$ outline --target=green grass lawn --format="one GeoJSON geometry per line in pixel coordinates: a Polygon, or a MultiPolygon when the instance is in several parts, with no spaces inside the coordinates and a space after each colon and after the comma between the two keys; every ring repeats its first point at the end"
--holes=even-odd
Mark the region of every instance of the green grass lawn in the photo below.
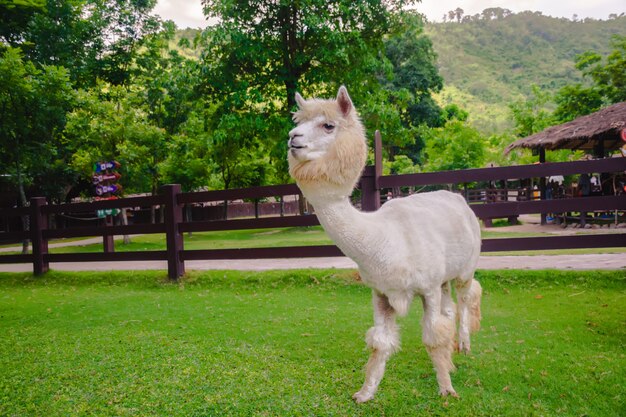
{"type": "MultiPolygon", "coordinates": [[[[315,227],[302,227],[267,229],[234,230],[210,232],[197,232],[190,235],[184,234],[184,244],[186,250],[201,249],[248,248],[257,247],[272,247],[324,245],[333,243],[319,225],[315,227]]],[[[131,236],[131,244],[125,244],[120,240],[115,241],[116,251],[122,251],[165,250],[165,234],[160,234],[131,236]]],[[[91,245],[51,248],[50,253],[58,253],[97,252],[102,251],[102,244],[91,244],[91,245]]]]}
{"type": "Polygon", "coordinates": [[[354,404],[350,396],[360,388],[368,352],[362,339],[372,320],[370,290],[355,281],[351,271],[321,270],[271,272],[193,272],[180,283],[169,283],[162,272],[51,272],[37,279],[28,274],[0,274],[0,416],[449,416],[623,416],[626,409],[626,315],[626,273],[622,271],[569,272],[547,271],[479,271],[478,278],[484,286],[482,330],[473,337],[471,355],[454,357],[458,370],[451,376],[460,398],[439,398],[434,372],[420,340],[421,303],[415,302],[409,315],[400,321],[404,348],[389,361],[386,376],[374,401],[361,405],[354,404]]]}

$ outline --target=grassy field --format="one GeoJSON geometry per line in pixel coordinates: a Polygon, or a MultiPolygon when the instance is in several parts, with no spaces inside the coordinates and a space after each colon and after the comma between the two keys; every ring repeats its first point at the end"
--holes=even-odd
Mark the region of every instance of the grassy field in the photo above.
{"type": "Polygon", "coordinates": [[[623,309],[626,302],[626,272],[480,271],[478,277],[484,286],[482,330],[474,336],[471,356],[454,356],[458,370],[451,376],[460,399],[438,397],[434,372],[420,340],[419,319],[422,311],[417,301],[408,316],[400,320],[404,349],[392,358],[376,399],[358,406],[350,398],[362,382],[367,353],[362,337],[372,321],[369,290],[355,280],[351,271],[311,270],[254,273],[219,271],[193,273],[180,283],[167,282],[162,272],[51,273],[37,279],[28,274],[0,274],[0,416],[494,416],[624,416],[626,409],[626,323],[623,309]]]}

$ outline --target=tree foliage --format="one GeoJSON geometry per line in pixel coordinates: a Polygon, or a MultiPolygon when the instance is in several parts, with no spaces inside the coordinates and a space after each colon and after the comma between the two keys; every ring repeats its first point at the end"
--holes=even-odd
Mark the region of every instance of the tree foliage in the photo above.
{"type": "Polygon", "coordinates": [[[295,107],[294,92],[299,91],[306,95],[327,95],[335,92],[338,84],[346,83],[356,101],[380,90],[378,75],[386,71],[387,62],[378,55],[383,48],[383,36],[388,33],[401,9],[412,2],[401,0],[388,1],[372,0],[357,2],[342,0],[325,1],[309,0],[296,2],[251,0],[239,2],[204,0],[203,5],[208,18],[219,17],[220,23],[204,32],[203,73],[203,86],[207,96],[219,106],[212,115],[215,119],[211,125],[229,134],[225,136],[215,135],[213,143],[224,149],[230,147],[245,149],[250,140],[258,139],[269,153],[273,164],[281,174],[281,179],[286,180],[285,139],[290,126],[289,113],[295,107]],[[235,125],[230,120],[235,115],[240,122],[235,125]],[[222,126],[230,126],[228,131],[222,130],[222,126]]]}
{"type": "Polygon", "coordinates": [[[565,122],[598,110],[604,105],[626,101],[626,36],[614,35],[611,40],[613,51],[604,58],[597,52],[588,51],[577,57],[576,67],[592,85],[583,85],[579,83],[565,86],[559,90],[555,98],[556,105],[555,116],[560,122],[565,122]]]}
{"type": "Polygon", "coordinates": [[[447,121],[443,127],[425,130],[424,134],[425,138],[427,162],[424,167],[426,171],[437,171],[465,169],[483,167],[485,160],[485,144],[482,135],[475,129],[467,125],[466,122],[456,119],[452,119],[447,121]]]}
{"type": "Polygon", "coordinates": [[[20,49],[8,47],[0,57],[0,157],[4,173],[16,187],[19,192],[22,205],[26,205],[26,188],[33,185],[36,179],[38,190],[56,198],[61,192],[55,184],[63,183],[67,174],[63,159],[65,151],[59,143],[57,134],[64,129],[66,112],[72,107],[73,95],[67,71],[63,68],[52,66],[44,66],[37,68],[31,62],[24,60],[20,49]]]}
{"type": "Polygon", "coordinates": [[[383,43],[388,68],[386,73],[379,74],[380,89],[367,95],[365,104],[361,109],[366,125],[370,131],[378,129],[384,132],[383,143],[388,159],[393,160],[399,152],[405,154],[415,163],[420,163],[423,141],[419,134],[417,127],[423,124],[430,126],[438,126],[442,124],[442,111],[431,95],[440,91],[444,83],[436,66],[436,57],[430,40],[424,33],[424,23],[421,15],[408,12],[399,15],[389,35],[384,38],[383,43]]]}
{"type": "MultiPolygon", "coordinates": [[[[524,155],[503,156],[500,151],[516,136],[525,136],[624,98],[625,37],[615,36],[611,51],[588,40],[589,27],[602,27],[601,33],[615,32],[624,17],[617,16],[605,23],[558,20],[532,13],[513,14],[508,9],[492,8],[470,17],[460,7],[450,12],[447,24],[426,26],[421,15],[406,8],[419,2],[411,0],[320,1],[203,0],[205,15],[219,22],[197,36],[151,14],[156,0],[0,0],[0,172],[21,193],[23,204],[29,195],[44,194],[59,202],[91,188],[89,181],[94,161],[113,158],[122,163],[122,183],[128,192],[154,192],[165,182],[181,183],[184,189],[247,187],[287,181],[286,142],[296,90],[307,96],[331,97],[341,83],[348,87],[371,138],[375,129],[382,130],[386,172],[397,174],[483,166],[485,162],[527,162],[524,155]],[[484,137],[471,126],[482,113],[466,107],[454,90],[494,103],[511,102],[513,131],[484,137]],[[568,53],[554,53],[548,46],[558,42],[568,46],[568,53]],[[444,91],[441,70],[458,87],[444,91]],[[580,55],[574,66],[569,56],[587,49],[594,51],[580,55]],[[576,36],[560,37],[563,28],[576,30],[576,36]],[[528,93],[529,79],[537,80],[539,86],[528,93]]],[[[487,110],[482,118],[493,118],[487,110]]]]}
{"type": "Polygon", "coordinates": [[[125,87],[101,84],[99,88],[80,94],[77,109],[70,113],[64,135],[67,145],[72,151],[71,166],[88,179],[93,172],[93,166],[95,162],[115,160],[121,163],[120,172],[123,176],[121,182],[129,192],[155,191],[159,181],[157,166],[164,160],[166,151],[163,130],[150,123],[147,113],[136,105],[136,99],[125,87]]]}

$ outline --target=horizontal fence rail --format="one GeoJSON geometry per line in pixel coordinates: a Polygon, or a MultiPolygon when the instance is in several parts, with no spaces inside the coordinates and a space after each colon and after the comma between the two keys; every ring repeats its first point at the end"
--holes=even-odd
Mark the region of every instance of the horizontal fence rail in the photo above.
{"type": "MultiPolygon", "coordinates": [[[[271,197],[300,196],[300,190],[293,184],[249,188],[188,193],[182,193],[179,185],[164,186],[160,195],[55,205],[47,205],[44,198],[33,198],[27,208],[0,209],[0,218],[29,217],[30,231],[0,232],[2,241],[17,241],[27,239],[32,242],[32,253],[0,255],[0,264],[15,263],[32,263],[35,275],[47,272],[50,263],[75,262],[139,261],[167,261],[169,277],[176,278],[185,273],[184,261],[201,260],[327,257],[344,256],[335,245],[300,246],[261,248],[184,250],[184,233],[193,232],[316,226],[320,224],[315,214],[232,219],[228,220],[183,220],[184,207],[191,204],[240,200],[257,200],[271,197]],[[121,252],[107,251],[100,253],[48,253],[48,241],[52,239],[95,236],[111,239],[115,235],[131,235],[136,234],[165,234],[166,250],[121,252]],[[51,216],[90,213],[103,209],[142,208],[157,207],[161,210],[164,221],[151,224],[109,225],[102,224],[54,229],[48,225],[51,216]]],[[[626,171],[626,158],[612,158],[597,160],[477,169],[443,172],[387,176],[381,176],[379,146],[377,142],[376,166],[366,167],[359,185],[361,193],[361,208],[365,211],[376,210],[380,205],[380,189],[393,187],[434,185],[507,180],[587,173],[609,173],[626,171]]],[[[479,218],[506,218],[523,214],[546,213],[580,213],[581,217],[587,212],[626,212],[626,195],[525,201],[470,201],[470,206],[479,218]]],[[[605,234],[495,239],[483,239],[482,252],[488,252],[626,246],[626,233],[609,233],[605,234]]]]}
{"type": "Polygon", "coordinates": [[[48,229],[43,231],[43,235],[46,239],[65,238],[96,236],[132,235],[141,234],[150,234],[165,233],[166,229],[164,224],[139,224],[135,225],[124,225],[108,226],[104,227],[100,226],[93,226],[79,227],[64,229],[48,229]]]}
{"type": "Polygon", "coordinates": [[[476,182],[523,179],[564,175],[572,175],[586,173],[597,173],[618,172],[626,170],[626,158],[619,157],[585,161],[566,162],[500,167],[426,173],[384,176],[379,179],[380,188],[387,188],[405,186],[418,186],[448,184],[456,184],[476,182]]]}
{"type": "Polygon", "coordinates": [[[179,232],[221,231],[228,230],[262,229],[267,228],[296,227],[306,227],[319,225],[316,215],[303,215],[301,216],[277,217],[273,217],[254,219],[239,219],[219,221],[198,221],[179,224],[179,232]]]}
{"type": "Polygon", "coordinates": [[[542,237],[525,237],[506,239],[483,239],[481,250],[483,252],[542,250],[567,249],[576,249],[598,247],[622,247],[626,246],[626,233],[614,234],[580,235],[564,236],[542,237]]]}
{"type": "Polygon", "coordinates": [[[43,211],[48,214],[59,213],[95,212],[94,211],[102,209],[125,208],[153,206],[166,203],[162,195],[154,196],[130,197],[111,200],[102,200],[90,202],[70,203],[55,205],[45,205],[43,211]]]}
{"type": "Polygon", "coordinates": [[[177,201],[180,204],[216,201],[235,200],[244,198],[247,199],[259,199],[269,197],[300,194],[298,187],[294,184],[285,184],[283,185],[268,186],[250,187],[252,188],[222,190],[199,192],[182,194],[178,196],[177,201]]]}
{"type": "Polygon", "coordinates": [[[328,257],[344,256],[338,247],[331,245],[320,245],[318,246],[275,247],[271,248],[253,248],[231,249],[201,250],[191,250],[183,251],[183,259],[188,260],[208,260],[231,259],[263,259],[286,258],[328,257]]]}
{"type": "Polygon", "coordinates": [[[550,200],[514,201],[485,204],[470,205],[477,217],[484,218],[492,218],[505,217],[513,215],[530,214],[544,212],[558,213],[567,212],[580,212],[599,211],[626,210],[626,196],[621,195],[619,196],[606,196],[586,197],[562,199],[550,200]]]}

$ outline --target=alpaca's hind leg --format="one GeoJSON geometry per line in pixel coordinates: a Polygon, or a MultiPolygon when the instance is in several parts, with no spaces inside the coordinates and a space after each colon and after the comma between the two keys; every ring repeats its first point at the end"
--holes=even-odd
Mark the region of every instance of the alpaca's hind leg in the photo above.
{"type": "Polygon", "coordinates": [[[469,353],[471,348],[470,343],[470,333],[477,332],[480,328],[481,312],[480,310],[482,291],[480,284],[473,278],[463,281],[459,278],[456,282],[456,286],[459,315],[459,339],[458,350],[463,353],[469,353]]]}
{"type": "Polygon", "coordinates": [[[449,281],[442,285],[441,312],[444,315],[454,322],[456,322],[456,312],[457,314],[456,306],[452,298],[451,289],[451,285],[449,281]]]}
{"type": "Polygon", "coordinates": [[[399,338],[398,329],[395,320],[396,313],[385,295],[373,291],[374,321],[374,326],[367,331],[366,338],[367,345],[373,350],[366,366],[366,376],[365,381],[361,389],[352,396],[358,404],[372,399],[383,377],[385,369],[386,362],[391,355],[399,349],[399,338]]]}
{"type": "Polygon", "coordinates": [[[423,342],[432,361],[437,375],[437,379],[439,387],[439,393],[444,396],[449,394],[457,397],[457,395],[451,384],[450,372],[455,369],[452,360],[452,354],[454,347],[454,341],[455,325],[454,321],[442,313],[442,289],[438,287],[430,293],[423,295],[424,315],[422,322],[423,330],[423,342]]]}
{"type": "MultiPolygon", "coordinates": [[[[450,280],[441,286],[442,291],[441,304],[441,314],[445,316],[452,321],[454,325],[456,325],[457,311],[457,307],[453,300],[452,296],[451,285],[450,280]]],[[[458,348],[457,340],[454,340],[453,346],[453,350],[458,348]]]]}

